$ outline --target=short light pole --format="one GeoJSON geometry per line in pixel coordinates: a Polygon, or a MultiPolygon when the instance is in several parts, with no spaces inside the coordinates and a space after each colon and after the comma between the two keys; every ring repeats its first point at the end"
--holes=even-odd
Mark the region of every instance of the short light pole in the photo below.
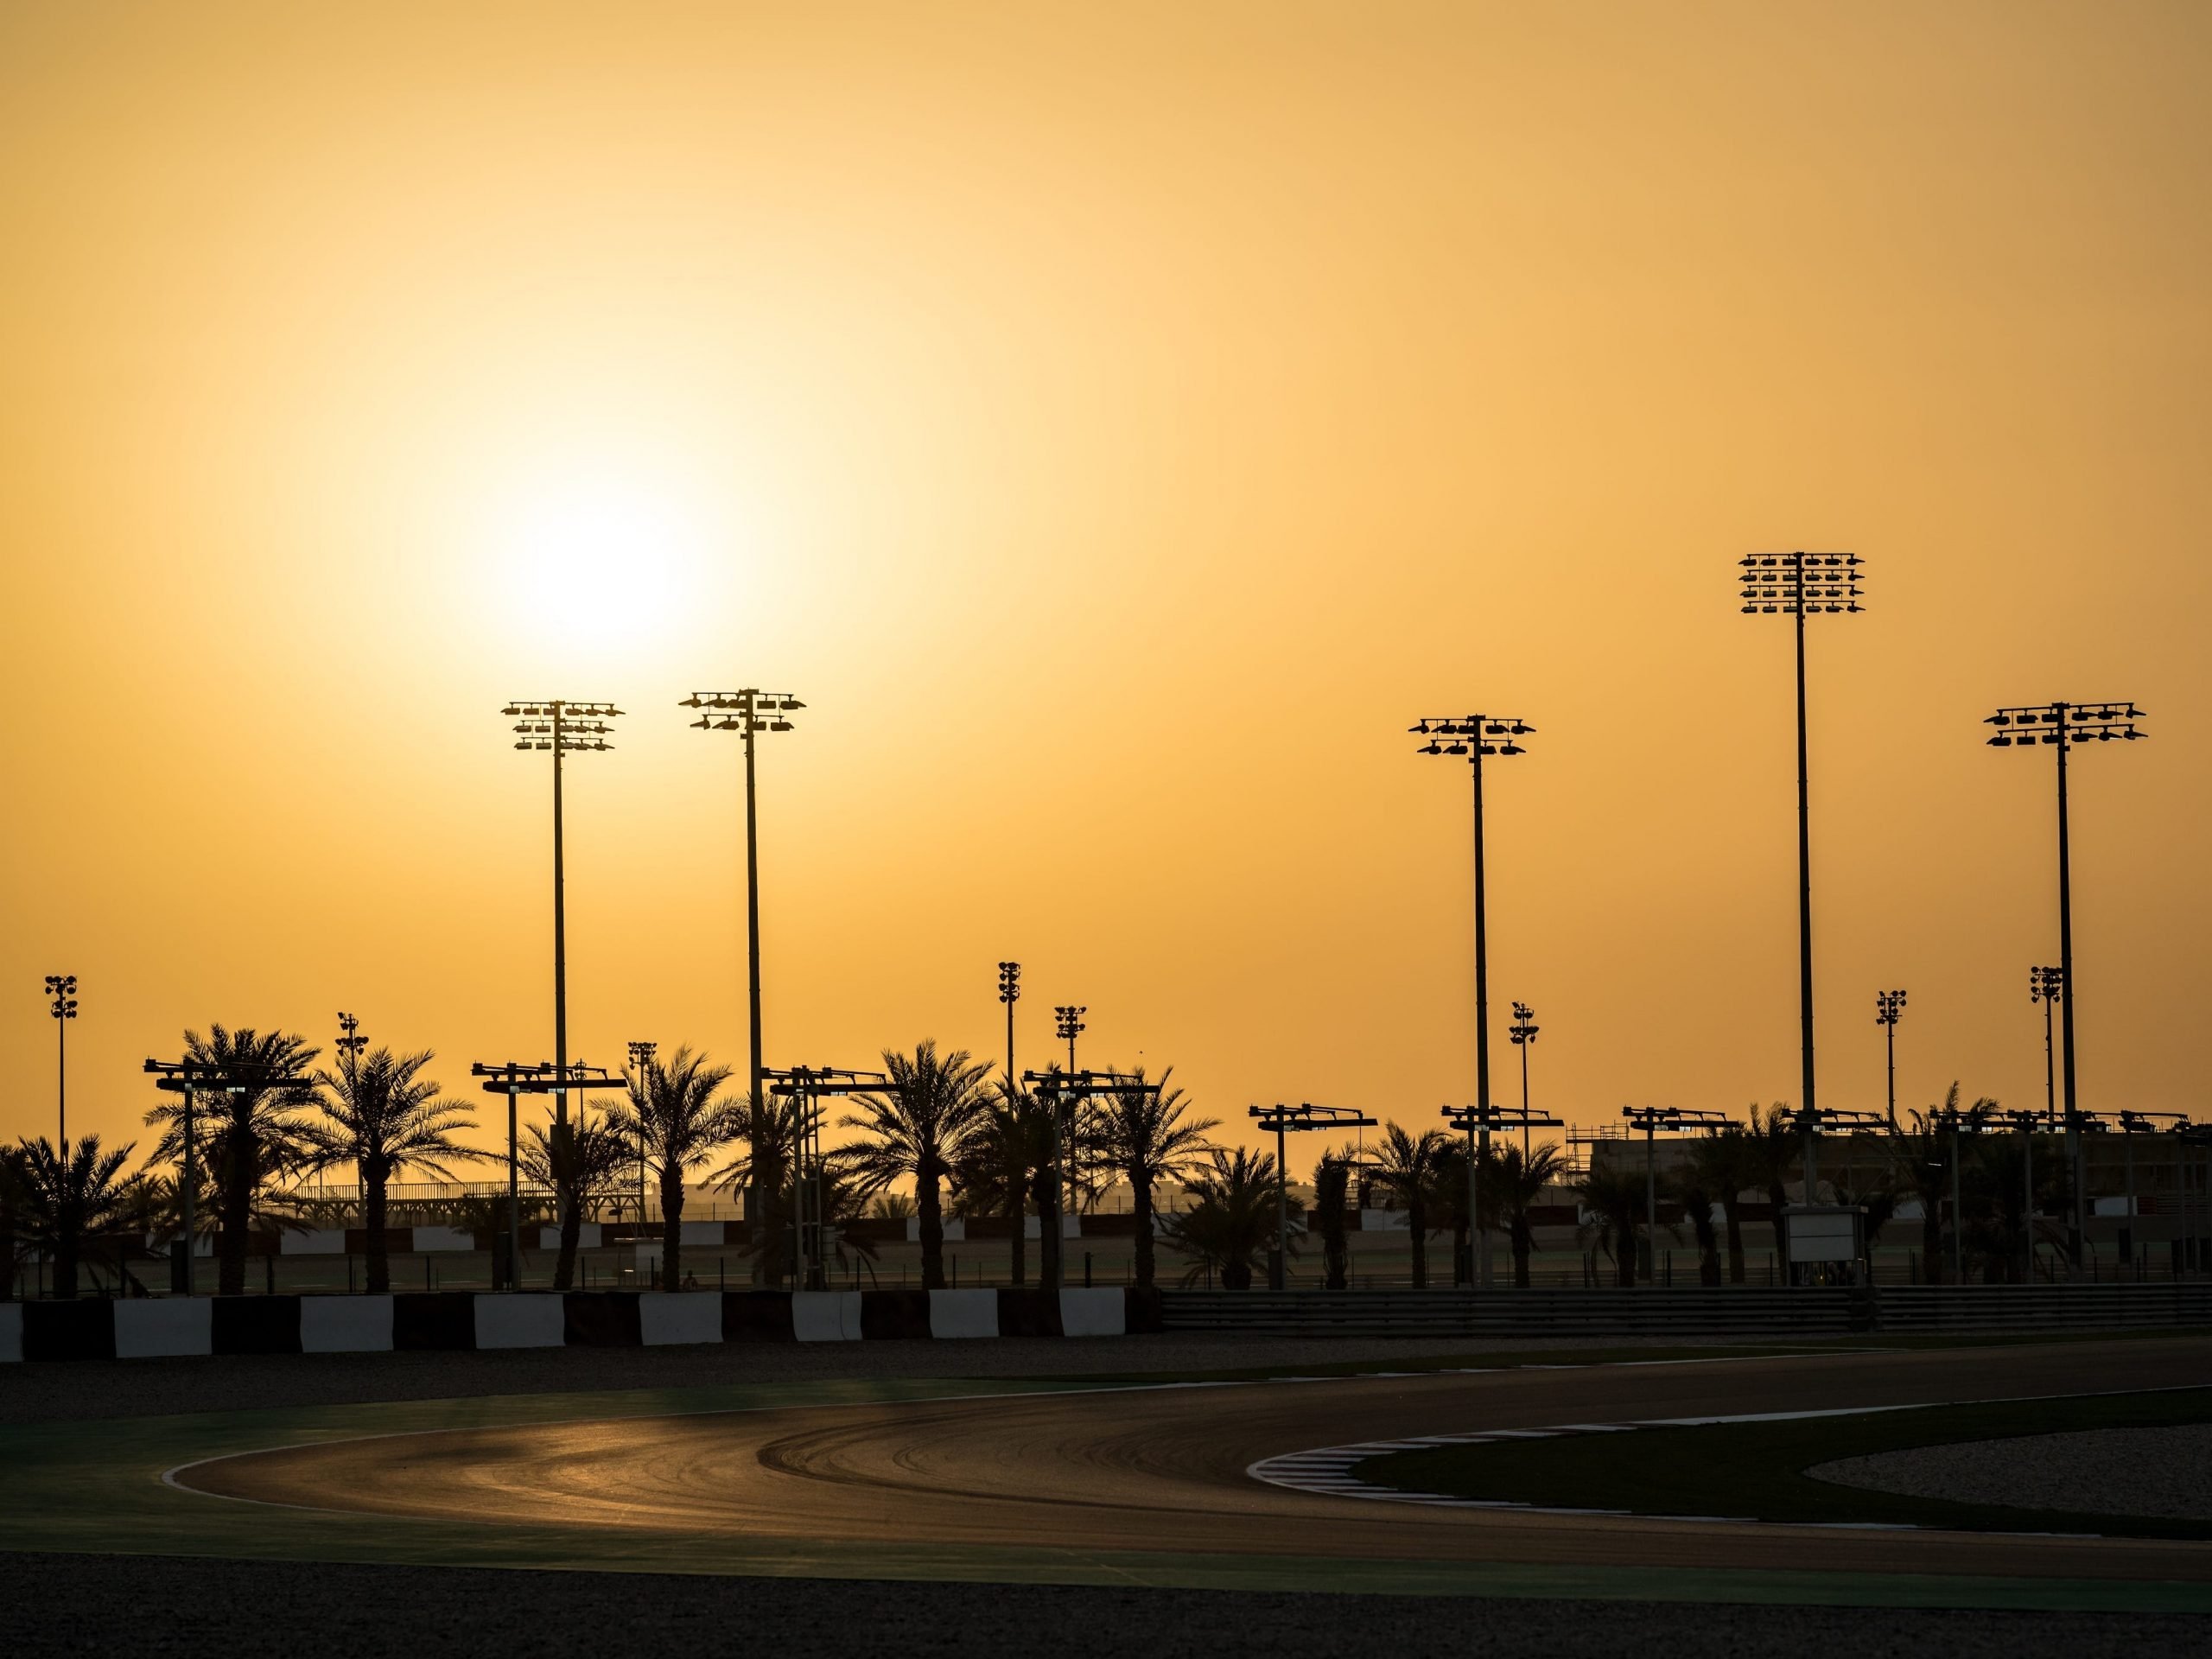
{"type": "MultiPolygon", "coordinates": [[[[649,1071],[657,1051],[657,1043],[647,1040],[632,1040],[627,1045],[627,1052],[641,1098],[650,1087],[649,1071]]],[[[639,1144],[638,1230],[641,1239],[646,1225],[647,1191],[647,1151],[642,1116],[640,1113],[639,1144]]]]}
{"type": "Polygon", "coordinates": [[[1021,964],[1016,961],[1001,961],[998,965],[998,999],[1005,1008],[1006,1031],[1006,1057],[1005,1075],[1009,1090],[1016,1086],[1014,1034],[1014,1006],[1021,995],[1020,983],[1021,964]]]}
{"type": "Polygon", "coordinates": [[[2069,792],[2069,755],[2075,745],[2116,741],[2134,741],[2146,735],[2139,728],[2145,715],[2132,701],[2074,703],[2059,701],[2040,706],[2001,708],[1983,722],[1999,729],[1987,741],[1991,747],[2029,749],[2046,747],[2055,751],[2057,817],[2056,842],[2060,931],[2060,968],[2063,993],[2060,1026],[2063,1040],[2063,1088],[2069,1155],[2076,1164],[2077,1205],[2069,1246],[2070,1269],[2080,1273],[2085,1240],[2079,1193],[2080,1119],[2076,1086],[2076,1032],[2075,1011],[2079,995],[2072,943],[2069,792]]]}
{"type": "Polygon", "coordinates": [[[2162,1120],[2179,1128],[2189,1122],[2184,1113],[2132,1110],[2122,1110],[2118,1118],[2123,1138],[2126,1165],[2126,1224],[2122,1229],[2120,1255],[2129,1262],[2131,1273],[2134,1272],[2133,1236],[2138,1205],[2133,1139],[2137,1133],[2160,1134],[2159,1123],[2162,1120]]]}
{"type": "Polygon", "coordinates": [[[1534,1021],[1534,1009],[1529,1005],[1516,1000],[1512,1004],[1514,1021],[1509,1027],[1510,1041],[1520,1050],[1522,1090],[1522,1110],[1524,1162],[1530,1154],[1529,1135],[1529,1052],[1541,1029],[1534,1021]]]}
{"type": "MultiPolygon", "coordinates": [[[[1472,887],[1476,1058],[1476,1105],[1485,1111],[1491,1107],[1487,1002],[1487,944],[1484,760],[1487,758],[1510,758],[1528,752],[1516,740],[1535,730],[1522,719],[1471,714],[1465,716],[1423,718],[1409,731],[1427,740],[1416,752],[1425,754],[1466,758],[1472,780],[1472,887]]],[[[1469,1129],[1467,1143],[1470,1217],[1475,1213],[1478,1152],[1475,1130],[1469,1129]]]]}
{"type": "MultiPolygon", "coordinates": [[[[1517,1114],[1496,1105],[1443,1106],[1440,1112],[1447,1122],[1467,1135],[1477,1170],[1490,1159],[1490,1136],[1492,1131],[1518,1125],[1523,1130],[1524,1160],[1530,1127],[1564,1127],[1561,1120],[1548,1115],[1531,1115],[1525,1103],[1517,1114]]],[[[1489,1290],[1491,1281],[1488,1230],[1482,1219],[1478,1205],[1479,1182],[1470,1185],[1469,1227],[1471,1253],[1478,1252],[1478,1259],[1466,1264],[1468,1287],[1489,1290]]]]}
{"type": "Polygon", "coordinates": [[[1656,1282],[1656,1131],[1662,1127],[1675,1134],[1691,1128],[1714,1129],[1726,1126],[1729,1121],[1724,1114],[1694,1109],[1623,1106],[1622,1115],[1631,1128],[1640,1128],[1645,1135],[1647,1153],[1647,1240],[1643,1276],[1646,1283],[1656,1282]]]}
{"type": "Polygon", "coordinates": [[[539,1063],[525,1065],[511,1061],[498,1065],[474,1063],[470,1074],[480,1079],[484,1092],[505,1095],[508,1103],[507,1163],[509,1209],[507,1262],[504,1288],[512,1292],[520,1289],[518,1147],[518,1096],[524,1094],[547,1094],[563,1103],[571,1090],[586,1100],[591,1089],[627,1088],[626,1081],[608,1077],[603,1070],[576,1064],[539,1063]]]}
{"type": "Polygon", "coordinates": [[[1885,1029],[1886,1050],[1887,1109],[1889,1116],[1894,1119],[1896,1103],[1895,1077],[1895,1030],[1906,1004],[1907,994],[1904,989],[1877,993],[1877,1024],[1885,1029]]]}
{"type": "Polygon", "coordinates": [[[294,1075],[272,1075],[276,1068],[247,1062],[222,1068],[189,1058],[170,1063],[149,1058],[142,1070],[155,1077],[157,1090],[179,1094],[182,1098],[180,1202],[183,1237],[181,1247],[172,1245],[172,1294],[188,1296],[194,1295],[193,1265],[196,1231],[196,1096],[200,1092],[242,1093],[309,1086],[313,1078],[294,1075]]]}
{"type": "Polygon", "coordinates": [[[1276,1140],[1276,1188],[1278,1218],[1275,1245],[1268,1266],[1268,1290],[1280,1292],[1287,1289],[1287,1133],[1316,1130],[1337,1130],[1376,1126],[1378,1121],[1351,1109],[1301,1103],[1294,1107],[1279,1103],[1270,1107],[1249,1105],[1247,1115],[1257,1120],[1262,1131],[1273,1130],[1276,1140]]]}
{"type": "Polygon", "coordinates": [[[755,737],[762,732],[787,732],[795,728],[786,715],[806,706],[789,693],[769,693],[749,688],[728,693],[696,692],[678,703],[680,707],[707,711],[690,723],[695,728],[741,732],[743,740],[747,889],[747,923],[750,1046],[749,1091],[753,1102],[763,1104],[764,1056],[756,791],[755,737]]]}
{"type": "Polygon", "coordinates": [[[74,975],[45,976],[45,989],[51,999],[50,1012],[57,1025],[57,1079],[58,1145],[62,1163],[67,1163],[66,1095],[66,1024],[78,1017],[77,978],[74,975]]]}
{"type": "Polygon", "coordinates": [[[1816,1106],[1815,1084],[1807,715],[1805,625],[1808,615],[1860,613],[1862,559],[1854,554],[1795,552],[1752,555],[1739,560],[1741,609],[1744,614],[1787,614],[1794,624],[1796,662],[1802,1107],[1816,1106]]]}

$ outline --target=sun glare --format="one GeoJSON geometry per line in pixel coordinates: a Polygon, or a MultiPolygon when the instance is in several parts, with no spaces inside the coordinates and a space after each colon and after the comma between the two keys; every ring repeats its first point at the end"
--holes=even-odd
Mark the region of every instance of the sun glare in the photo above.
{"type": "Polygon", "coordinates": [[[501,575],[505,601],[534,642],[571,650],[632,647],[650,643],[667,629],[679,607],[696,602],[699,561],[697,526],[676,493],[646,478],[582,470],[566,476],[542,479],[512,496],[501,517],[501,575]]]}

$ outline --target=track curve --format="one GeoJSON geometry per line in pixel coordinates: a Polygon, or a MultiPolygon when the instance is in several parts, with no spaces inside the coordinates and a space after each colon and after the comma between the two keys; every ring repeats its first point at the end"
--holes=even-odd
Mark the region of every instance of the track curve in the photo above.
{"type": "Polygon", "coordinates": [[[1403,1508],[1267,1485],[1246,1473],[1257,1460],[1330,1444],[1583,1421],[1834,1408],[2187,1385],[2212,1380],[2212,1338],[1926,1352],[1828,1354],[1782,1358],[1035,1393],[906,1403],[800,1408],[410,1433],[243,1453],[172,1471],[172,1484],[213,1496],[359,1515],[633,1529],[694,1539],[731,1536],[1232,1554],[1502,1564],[1541,1562],[2212,1581],[2212,1544],[1929,1532],[1892,1533],[1656,1518],[1403,1508]]]}

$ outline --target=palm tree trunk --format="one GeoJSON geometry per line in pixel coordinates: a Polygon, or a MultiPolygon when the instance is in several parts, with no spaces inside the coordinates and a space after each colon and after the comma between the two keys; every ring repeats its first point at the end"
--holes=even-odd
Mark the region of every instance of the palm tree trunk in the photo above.
{"type": "Polygon", "coordinates": [[[1514,1266],[1514,1282],[1517,1288],[1529,1288],[1531,1278],[1532,1229],[1524,1211],[1512,1217],[1510,1234],[1514,1266]]]}
{"type": "Polygon", "coordinates": [[[257,1185],[257,1148],[250,1135],[233,1136],[223,1172],[224,1180],[220,1197],[221,1235],[219,1240],[219,1294],[235,1297],[245,1294],[245,1263],[252,1195],[257,1185]]]}
{"type": "Polygon", "coordinates": [[[1616,1218],[1616,1239],[1615,1255],[1617,1287],[1633,1288],[1637,1282],[1637,1239],[1635,1218],[1632,1212],[1624,1212],[1616,1218]]]}
{"type": "Polygon", "coordinates": [[[1149,1289],[1154,1284],[1155,1258],[1153,1234],[1154,1211],[1150,1179],[1137,1169],[1124,1171],[1129,1179],[1132,1192],[1135,1230],[1134,1264],[1136,1285],[1149,1289]]]}
{"type": "Polygon", "coordinates": [[[560,1212],[559,1244],[554,1285],[555,1290],[566,1293],[572,1287],[581,1230],[581,1205],[576,1194],[571,1187],[556,1197],[560,1212]]]}
{"type": "Polygon", "coordinates": [[[1007,1214],[1009,1228],[1010,1276],[1012,1284],[1019,1288],[1026,1284],[1026,1228],[1027,1211],[1018,1183],[1012,1187],[1007,1214]]]}
{"type": "Polygon", "coordinates": [[[387,1211],[387,1182],[382,1170],[363,1171],[364,1204],[363,1217],[365,1234],[366,1287],[371,1294],[387,1294],[390,1290],[390,1264],[385,1231],[387,1211]]]}
{"type": "Polygon", "coordinates": [[[926,1155],[919,1161],[921,1167],[917,1175],[917,1204],[923,1285],[925,1289],[944,1288],[944,1232],[941,1197],[935,1160],[926,1155]]]}
{"type": "Polygon", "coordinates": [[[663,1290],[678,1289],[682,1284],[681,1261],[682,1215],[683,1191],[680,1169],[671,1168],[663,1171],[660,1182],[663,1212],[663,1290]]]}
{"type": "Polygon", "coordinates": [[[1932,1285],[1943,1282],[1941,1198],[1936,1195],[1923,1195],[1923,1261],[1927,1282],[1932,1285]]]}
{"type": "Polygon", "coordinates": [[[1745,1261],[1738,1199],[1732,1198],[1724,1201],[1729,1281],[1741,1285],[1745,1281],[1745,1261]]]}
{"type": "Polygon", "coordinates": [[[1414,1288],[1425,1288],[1427,1285],[1426,1232],[1424,1207],[1419,1204],[1409,1202],[1408,1208],[1408,1230],[1410,1237],[1410,1282],[1414,1288]]]}
{"type": "Polygon", "coordinates": [[[1061,1284],[1061,1224],[1057,1190],[1050,1168],[1037,1172],[1033,1196],[1040,1223],[1040,1288],[1056,1288],[1061,1284]]]}

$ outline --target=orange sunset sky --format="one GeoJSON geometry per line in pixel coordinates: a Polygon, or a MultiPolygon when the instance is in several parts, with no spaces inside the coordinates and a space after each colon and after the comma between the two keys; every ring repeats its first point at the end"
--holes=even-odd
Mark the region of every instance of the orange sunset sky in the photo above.
{"type": "Polygon", "coordinates": [[[54,1132],[47,972],[76,972],[71,1130],[139,1136],[143,1059],[213,1020],[331,1036],[340,1007],[467,1088],[467,1063],[551,1054],[549,765],[510,747],[508,697],[612,698],[619,748],[573,763],[569,796],[572,1051],[612,1066],[632,1037],[745,1056],[739,750],[674,706],[693,689],[788,687],[810,706],[760,756],[768,1062],[860,1065],[922,1038],[997,1053],[996,961],[1024,961],[1023,1059],[1046,1059],[1052,1003],[1088,1004],[1084,1061],[1169,1065],[1209,1112],[1301,1098],[1422,1122],[1473,1091],[1466,768],[1414,753],[1414,718],[1484,709],[1534,721],[1531,753],[1491,774],[1495,1096],[1517,1100],[1506,1005],[1536,1005],[1535,1103],[1592,1124],[1632,1102],[1729,1109],[1798,1093],[1789,632],[1737,613],[1734,560],[1764,548],[1848,548],[1866,557],[1870,610],[1813,627],[1814,841],[1823,1104],[1882,1105],[1876,991],[1901,985],[1900,1103],[1923,1105],[1948,1085],[2039,1104],[2043,1033],[2025,970],[2057,953],[2050,762],[1982,747],[1993,707],[2058,697],[2138,699],[2154,741],[2081,755],[2074,817],[2082,1103],[2197,1111],[2207,1092],[2212,465],[2212,8],[2177,4],[180,5],[15,0],[0,10],[0,633],[2,1132],[54,1132]]]}

